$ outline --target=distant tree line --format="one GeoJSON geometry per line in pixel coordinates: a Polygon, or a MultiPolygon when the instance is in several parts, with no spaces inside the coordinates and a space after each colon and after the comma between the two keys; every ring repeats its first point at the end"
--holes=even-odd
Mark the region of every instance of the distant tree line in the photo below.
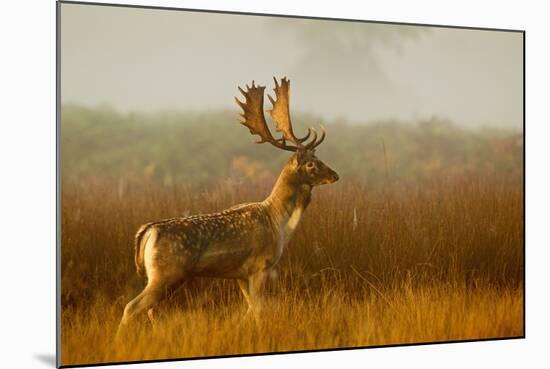
{"type": "MultiPolygon", "coordinates": [[[[61,166],[63,178],[101,177],[105,178],[197,184],[223,178],[236,180],[274,177],[289,154],[273,148],[267,144],[256,145],[257,137],[250,135],[247,129],[239,124],[237,111],[130,113],[121,113],[104,105],[92,108],[70,104],[62,106],[61,123],[61,166]]],[[[373,184],[382,183],[388,179],[423,178],[437,175],[479,173],[484,176],[496,173],[512,177],[521,177],[523,170],[522,132],[492,128],[466,129],[445,120],[435,118],[414,123],[402,123],[390,121],[351,124],[344,121],[324,121],[318,117],[304,114],[293,117],[299,134],[304,134],[307,126],[317,127],[322,123],[328,132],[327,140],[318,150],[318,154],[341,174],[342,178],[366,179],[373,184]]]]}

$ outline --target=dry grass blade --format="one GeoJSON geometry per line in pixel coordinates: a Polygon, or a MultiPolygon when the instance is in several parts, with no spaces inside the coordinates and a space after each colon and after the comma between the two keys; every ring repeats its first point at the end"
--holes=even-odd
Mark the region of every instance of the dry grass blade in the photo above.
{"type": "Polygon", "coordinates": [[[358,277],[365,282],[386,302],[389,307],[395,311],[394,307],[385,295],[372,283],[366,278],[352,265],[350,265],[351,268],[358,277]]]}

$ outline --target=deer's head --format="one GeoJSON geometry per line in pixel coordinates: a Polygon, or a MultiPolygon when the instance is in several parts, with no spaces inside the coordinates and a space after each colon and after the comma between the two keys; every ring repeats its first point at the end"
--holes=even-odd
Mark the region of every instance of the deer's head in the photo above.
{"type": "Polygon", "coordinates": [[[275,88],[275,100],[271,95],[267,96],[273,105],[272,109],[268,110],[275,124],[276,130],[282,133],[282,137],[277,140],[273,137],[268,127],[263,111],[265,86],[256,86],[253,80],[251,86],[246,85],[246,91],[238,87],[245,98],[245,102],[235,99],[244,112],[240,115],[244,118],[240,123],[249,128],[251,134],[259,135],[260,139],[257,143],[267,142],[280,149],[295,152],[287,163],[285,170],[290,178],[298,183],[314,186],[336,182],[339,178],[336,172],[330,168],[315,156],[315,148],[323,142],[326,136],[324,128],[319,138],[314,128],[308,128],[307,134],[301,138],[296,137],[293,131],[289,110],[290,81],[282,77],[280,85],[274,76],[275,88]]]}
{"type": "Polygon", "coordinates": [[[287,167],[293,172],[296,179],[299,183],[304,183],[313,186],[321,185],[336,182],[339,178],[338,174],[315,156],[315,150],[298,150],[291,158],[287,164],[287,167]]]}

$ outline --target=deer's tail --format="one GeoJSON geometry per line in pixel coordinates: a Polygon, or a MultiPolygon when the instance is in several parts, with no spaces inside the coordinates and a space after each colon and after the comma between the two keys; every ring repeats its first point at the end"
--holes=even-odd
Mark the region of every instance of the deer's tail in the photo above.
{"type": "Polygon", "coordinates": [[[135,255],[134,259],[136,267],[137,274],[146,279],[146,272],[144,262],[144,247],[146,243],[148,237],[146,237],[144,243],[144,237],[147,233],[147,232],[154,223],[148,223],[141,226],[138,230],[135,236],[135,242],[134,247],[135,255]]]}

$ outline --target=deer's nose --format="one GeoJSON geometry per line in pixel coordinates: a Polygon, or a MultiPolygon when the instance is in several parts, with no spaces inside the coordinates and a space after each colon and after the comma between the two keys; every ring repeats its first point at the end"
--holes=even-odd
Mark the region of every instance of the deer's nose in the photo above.
{"type": "Polygon", "coordinates": [[[332,177],[332,181],[335,182],[339,180],[339,177],[337,173],[333,170],[331,170],[330,173],[332,177]]]}

